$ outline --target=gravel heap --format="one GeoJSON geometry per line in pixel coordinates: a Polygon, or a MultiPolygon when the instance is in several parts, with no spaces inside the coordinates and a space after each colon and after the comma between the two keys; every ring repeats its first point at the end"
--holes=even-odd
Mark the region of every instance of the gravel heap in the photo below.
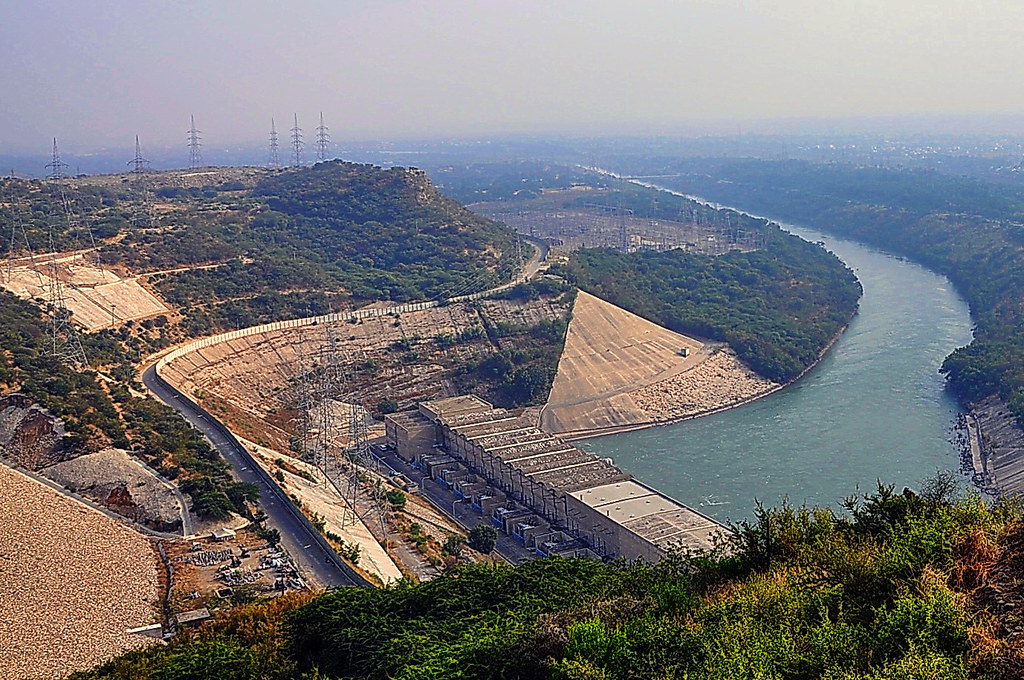
{"type": "Polygon", "coordinates": [[[645,386],[629,394],[637,407],[642,410],[651,422],[666,421],[733,405],[769,391],[780,386],[758,375],[745,366],[731,351],[720,351],[694,368],[662,381],[645,386]]]}
{"type": "Polygon", "coordinates": [[[59,678],[74,671],[90,668],[124,651],[155,642],[150,638],[125,633],[127,629],[158,622],[158,559],[148,540],[125,526],[7,467],[0,466],[0,667],[3,678],[59,678]]]}

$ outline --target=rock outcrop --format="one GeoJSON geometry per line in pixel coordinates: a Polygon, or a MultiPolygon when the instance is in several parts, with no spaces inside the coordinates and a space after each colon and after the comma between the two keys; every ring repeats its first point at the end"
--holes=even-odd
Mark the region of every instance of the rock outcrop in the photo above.
{"type": "Polygon", "coordinates": [[[96,453],[84,455],[40,470],[41,474],[129,519],[158,531],[176,532],[181,530],[181,509],[169,485],[143,466],[126,451],[119,449],[107,449],[96,453]]]}
{"type": "Polygon", "coordinates": [[[0,456],[27,469],[36,470],[70,459],[74,456],[63,444],[65,432],[63,422],[58,418],[33,402],[31,398],[24,394],[14,393],[0,396],[0,456]]]}

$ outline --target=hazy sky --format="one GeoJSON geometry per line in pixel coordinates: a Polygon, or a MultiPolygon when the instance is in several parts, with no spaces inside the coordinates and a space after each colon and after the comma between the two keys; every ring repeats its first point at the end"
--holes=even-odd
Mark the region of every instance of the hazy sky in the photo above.
{"type": "Polygon", "coordinates": [[[55,135],[71,150],[130,143],[137,133],[149,144],[181,144],[192,112],[208,146],[265,139],[272,115],[284,133],[296,111],[309,139],[321,109],[336,140],[564,131],[603,132],[668,131],[730,125],[757,127],[751,120],[776,118],[972,114],[1024,114],[1024,2],[1017,0],[635,0],[486,1],[218,0],[0,0],[0,152],[36,150],[55,135]]]}

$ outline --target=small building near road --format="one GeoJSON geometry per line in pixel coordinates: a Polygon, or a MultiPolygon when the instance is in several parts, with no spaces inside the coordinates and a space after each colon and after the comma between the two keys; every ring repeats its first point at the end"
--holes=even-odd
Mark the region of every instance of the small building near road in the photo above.
{"type": "Polygon", "coordinates": [[[236,532],[230,528],[222,527],[214,529],[211,533],[211,538],[215,541],[222,541],[235,538],[236,532]]]}
{"type": "Polygon", "coordinates": [[[199,609],[183,612],[174,617],[177,624],[182,627],[197,627],[203,623],[213,618],[212,614],[205,607],[199,609]]]}

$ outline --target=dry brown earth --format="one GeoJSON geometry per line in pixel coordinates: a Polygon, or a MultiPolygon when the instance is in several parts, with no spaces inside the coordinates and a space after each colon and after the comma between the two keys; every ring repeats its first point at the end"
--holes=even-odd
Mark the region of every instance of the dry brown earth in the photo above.
{"type": "Polygon", "coordinates": [[[439,350],[433,338],[439,335],[453,335],[465,329],[483,325],[476,304],[493,321],[526,326],[568,316],[567,304],[542,299],[524,303],[496,300],[485,300],[365,319],[357,323],[340,322],[271,330],[234,338],[178,356],[160,370],[162,377],[187,394],[195,395],[218,417],[224,416],[245,437],[255,440],[262,436],[270,444],[287,446],[288,436],[283,432],[258,434],[275,416],[295,406],[296,379],[311,368],[329,360],[328,337],[334,340],[334,358],[356,379],[347,381],[345,398],[369,406],[387,397],[405,407],[418,401],[457,395],[458,391],[448,382],[449,367],[494,351],[493,345],[485,338],[439,350]],[[421,355],[416,363],[401,363],[391,347],[406,340],[421,355]],[[377,366],[373,374],[361,368],[370,362],[377,366]],[[253,426],[237,428],[247,419],[253,426]]]}
{"type": "Polygon", "coordinates": [[[0,668],[5,679],[62,677],[75,670],[88,669],[124,651],[152,643],[153,639],[126,633],[127,629],[158,622],[158,559],[148,540],[125,526],[5,466],[0,466],[0,659],[0,668]]]}
{"type": "Polygon", "coordinates": [[[608,429],[634,427],[682,418],[740,403],[777,387],[749,370],[723,345],[705,343],[671,331],[580,290],[566,337],[565,347],[548,401],[541,413],[541,427],[549,432],[580,436],[608,429]]]}
{"type": "Polygon", "coordinates": [[[135,278],[122,278],[112,271],[99,268],[76,254],[61,253],[53,256],[41,255],[30,261],[25,257],[9,269],[5,265],[0,273],[0,286],[26,300],[47,299],[52,295],[54,276],[62,282],[65,305],[72,314],[72,319],[90,331],[119,326],[128,320],[138,320],[169,313],[168,307],[135,278]]]}

